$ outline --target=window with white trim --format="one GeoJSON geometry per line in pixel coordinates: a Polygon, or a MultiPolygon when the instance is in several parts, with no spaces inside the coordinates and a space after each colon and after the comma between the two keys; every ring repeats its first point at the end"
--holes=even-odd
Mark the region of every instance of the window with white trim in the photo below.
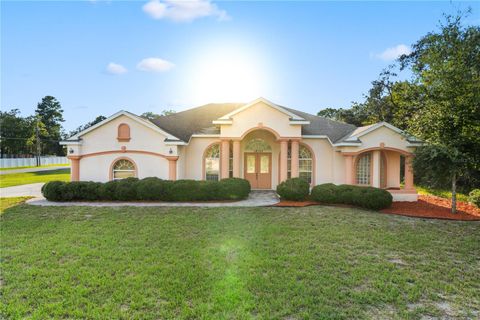
{"type": "Polygon", "coordinates": [[[219,144],[215,144],[211,146],[210,146],[206,152],[205,155],[205,179],[211,181],[217,181],[219,180],[220,170],[220,146],[219,144]]]}
{"type": "MultiPolygon", "coordinates": [[[[304,179],[310,184],[312,183],[313,169],[313,156],[311,152],[308,148],[303,145],[299,145],[299,177],[304,179]]],[[[291,148],[289,145],[287,156],[287,178],[291,178],[291,148]]]]}
{"type": "Polygon", "coordinates": [[[363,185],[370,185],[371,171],[371,153],[366,153],[364,154],[359,156],[361,157],[357,160],[356,171],[356,184],[363,185]]]}
{"type": "Polygon", "coordinates": [[[121,159],[117,161],[116,161],[114,165],[113,166],[113,180],[118,180],[127,178],[131,177],[135,177],[135,165],[130,161],[126,159],[121,159]]]}

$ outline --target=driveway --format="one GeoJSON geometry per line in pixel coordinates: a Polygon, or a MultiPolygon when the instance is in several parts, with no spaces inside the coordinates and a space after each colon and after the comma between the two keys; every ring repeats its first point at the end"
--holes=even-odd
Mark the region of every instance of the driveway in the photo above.
{"type": "Polygon", "coordinates": [[[41,189],[44,184],[45,183],[33,183],[35,184],[30,184],[8,187],[4,188],[0,188],[0,197],[10,197],[31,196],[37,198],[42,198],[43,200],[43,196],[41,192],[41,189]]]}
{"type": "Polygon", "coordinates": [[[53,167],[34,168],[15,169],[9,170],[0,170],[0,175],[9,174],[20,173],[35,172],[42,171],[46,171],[62,169],[63,169],[67,170],[71,168],[68,166],[51,166],[53,167]]]}

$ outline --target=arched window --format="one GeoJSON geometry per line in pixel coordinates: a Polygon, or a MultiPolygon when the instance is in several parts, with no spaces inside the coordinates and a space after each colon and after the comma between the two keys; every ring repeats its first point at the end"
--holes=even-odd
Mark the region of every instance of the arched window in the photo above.
{"type": "Polygon", "coordinates": [[[136,172],[134,163],[126,159],[121,159],[117,161],[114,163],[112,171],[113,170],[112,174],[113,180],[117,180],[136,176],[136,172]]]}
{"type": "Polygon", "coordinates": [[[312,183],[313,161],[313,157],[310,151],[306,146],[300,145],[299,150],[299,177],[304,179],[310,184],[312,183]]]}
{"type": "Polygon", "coordinates": [[[220,145],[218,144],[213,144],[215,145],[211,145],[207,150],[206,149],[204,162],[205,168],[205,178],[206,180],[217,181],[219,180],[220,168],[220,145]]]}
{"type": "Polygon", "coordinates": [[[363,185],[370,185],[371,171],[371,153],[366,153],[364,154],[359,156],[359,159],[357,160],[356,169],[356,184],[363,185]]]}
{"type": "Polygon", "coordinates": [[[130,128],[128,124],[123,123],[118,126],[118,131],[117,140],[122,142],[126,142],[130,141],[130,128]]]}
{"type": "MultiPolygon", "coordinates": [[[[303,145],[299,145],[299,177],[304,179],[310,184],[312,183],[313,169],[313,156],[311,152],[308,148],[303,145]]],[[[287,177],[291,179],[291,149],[289,146],[287,156],[287,177]]]]}
{"type": "Polygon", "coordinates": [[[259,138],[255,138],[248,141],[245,146],[245,151],[250,152],[271,152],[272,150],[270,145],[264,140],[259,138]]]}

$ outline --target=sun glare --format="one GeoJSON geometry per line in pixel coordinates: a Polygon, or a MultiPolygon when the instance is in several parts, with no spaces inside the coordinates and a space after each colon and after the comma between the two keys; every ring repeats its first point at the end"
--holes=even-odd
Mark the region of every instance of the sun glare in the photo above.
{"type": "Polygon", "coordinates": [[[265,94],[266,87],[268,83],[259,57],[256,57],[247,51],[229,50],[210,52],[198,58],[191,71],[193,72],[191,87],[192,98],[199,103],[218,102],[247,102],[265,94]]]}

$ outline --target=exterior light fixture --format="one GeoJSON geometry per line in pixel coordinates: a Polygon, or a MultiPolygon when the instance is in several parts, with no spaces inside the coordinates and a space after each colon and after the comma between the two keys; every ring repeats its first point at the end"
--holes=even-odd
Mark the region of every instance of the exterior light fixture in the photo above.
{"type": "Polygon", "coordinates": [[[74,152],[73,148],[70,148],[69,151],[70,154],[73,154],[74,152]]]}
{"type": "Polygon", "coordinates": [[[169,150],[169,154],[173,154],[173,151],[171,147],[169,150]]]}

